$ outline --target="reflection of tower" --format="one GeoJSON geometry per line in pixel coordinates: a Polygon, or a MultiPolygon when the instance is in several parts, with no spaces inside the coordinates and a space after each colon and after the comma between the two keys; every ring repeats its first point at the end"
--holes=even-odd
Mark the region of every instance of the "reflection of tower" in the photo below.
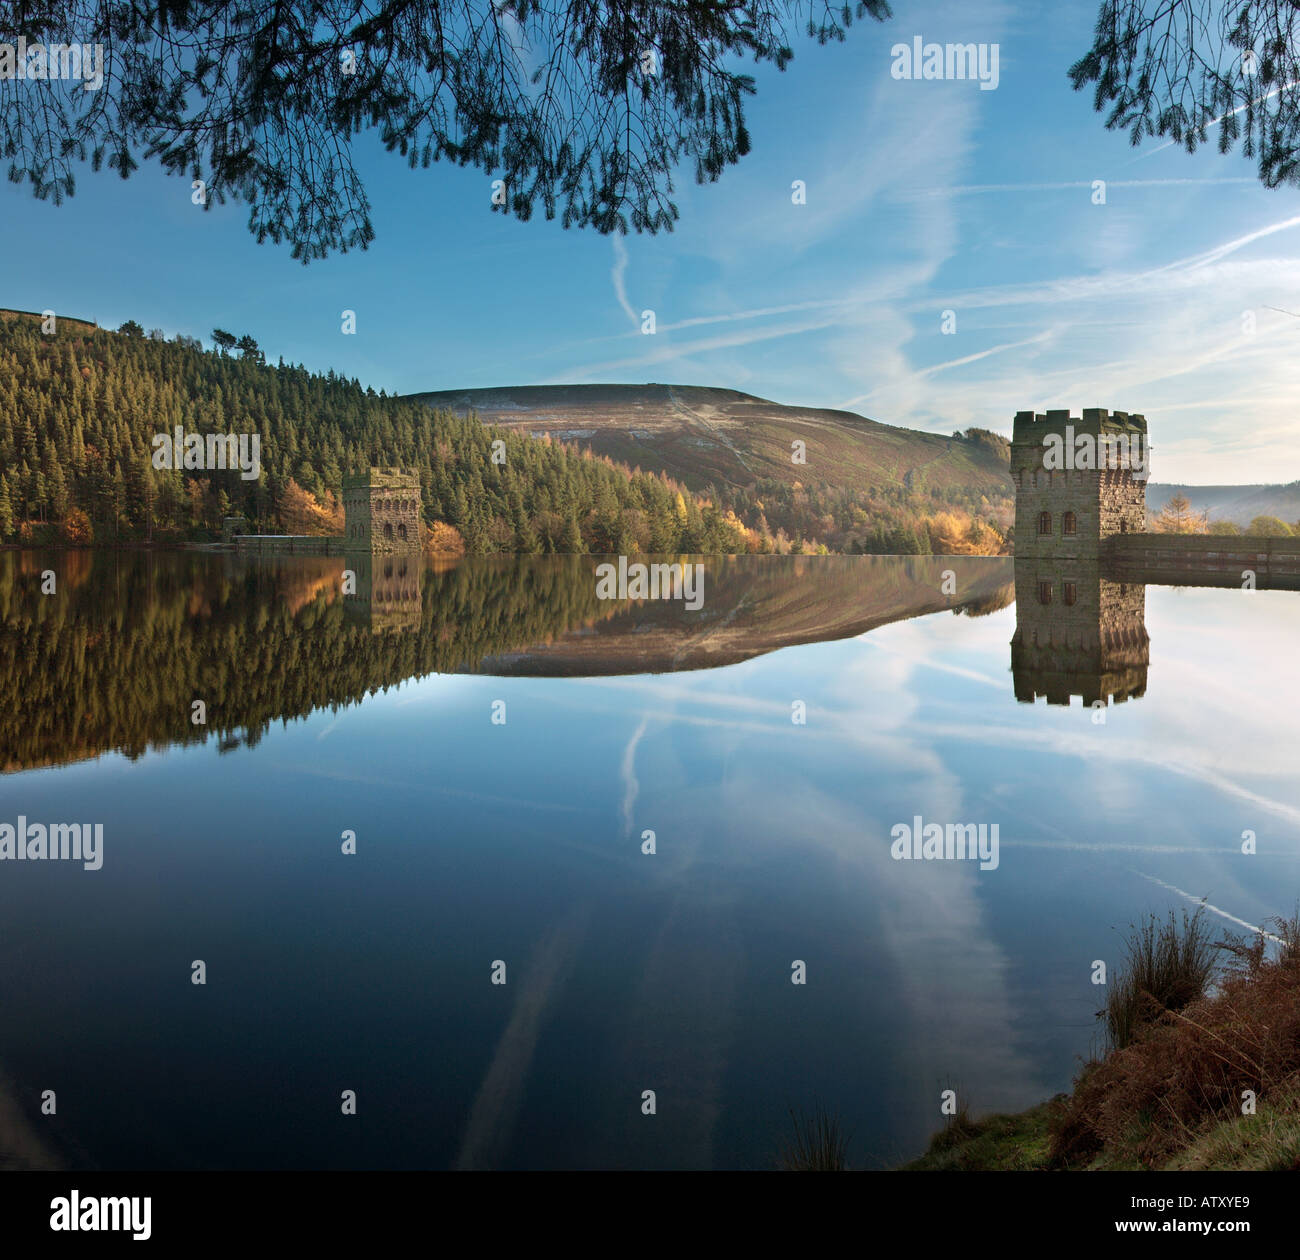
{"type": "Polygon", "coordinates": [[[1144,623],[1145,585],[1138,583],[1120,583],[1101,577],[1095,564],[1017,556],[1015,567],[1017,627],[1010,647],[1016,700],[1029,703],[1044,695],[1049,704],[1069,705],[1072,695],[1081,695],[1084,705],[1139,697],[1145,694],[1150,643],[1144,623]]]}
{"type": "Polygon", "coordinates": [[[349,552],[345,563],[355,574],[355,593],[343,596],[346,620],[377,633],[396,630],[419,629],[421,622],[421,557],[417,554],[376,554],[368,552],[349,552]]]}
{"type": "Polygon", "coordinates": [[[366,550],[374,552],[403,552],[420,550],[421,493],[418,473],[409,470],[373,467],[362,473],[348,475],[343,478],[343,499],[345,514],[345,551],[366,550]]]}

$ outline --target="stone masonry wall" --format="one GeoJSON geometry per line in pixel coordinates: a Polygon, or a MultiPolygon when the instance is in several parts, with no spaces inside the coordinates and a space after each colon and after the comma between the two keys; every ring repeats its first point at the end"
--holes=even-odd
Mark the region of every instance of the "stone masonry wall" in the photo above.
{"type": "Polygon", "coordinates": [[[371,468],[367,473],[347,476],[343,482],[343,502],[345,513],[345,545],[350,550],[368,550],[374,552],[400,552],[420,549],[421,493],[418,475],[408,470],[371,468]]]}

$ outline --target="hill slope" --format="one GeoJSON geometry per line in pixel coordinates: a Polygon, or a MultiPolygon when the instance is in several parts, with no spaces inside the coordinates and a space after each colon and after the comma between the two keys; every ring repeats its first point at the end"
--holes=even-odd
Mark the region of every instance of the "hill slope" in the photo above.
{"type": "Polygon", "coordinates": [[[345,470],[370,464],[413,466],[420,474],[425,522],[448,524],[470,553],[519,552],[738,551],[761,542],[674,482],[583,456],[571,448],[508,432],[497,436],[476,422],[383,395],[337,375],[204,350],[190,338],[168,341],[134,331],[109,332],[77,320],[60,320],[56,332],[46,336],[36,315],[13,312],[0,319],[0,543],[164,541],[212,538],[226,515],[240,512],[266,532],[333,533],[343,526],[337,494],[345,470]],[[154,439],[176,426],[191,434],[229,433],[257,437],[261,455],[248,480],[238,470],[171,467],[154,461],[154,439]]]}
{"type": "Polygon", "coordinates": [[[859,490],[889,487],[920,494],[933,490],[956,493],[954,500],[1008,498],[1011,487],[1005,441],[969,441],[882,424],[850,412],[783,405],[734,390],[652,383],[628,384],[526,386],[411,394],[413,400],[463,415],[473,411],[484,423],[581,444],[615,460],[669,475],[694,488],[750,486],[768,479],[789,483],[826,483],[859,490]],[[794,440],[806,443],[806,463],[791,460],[794,440]]]}
{"type": "Polygon", "coordinates": [[[1155,513],[1176,494],[1182,493],[1190,502],[1194,511],[1208,514],[1211,520],[1231,520],[1245,529],[1256,516],[1274,516],[1290,524],[1300,521],[1300,481],[1284,485],[1189,485],[1152,482],[1148,487],[1148,508],[1155,513]]]}

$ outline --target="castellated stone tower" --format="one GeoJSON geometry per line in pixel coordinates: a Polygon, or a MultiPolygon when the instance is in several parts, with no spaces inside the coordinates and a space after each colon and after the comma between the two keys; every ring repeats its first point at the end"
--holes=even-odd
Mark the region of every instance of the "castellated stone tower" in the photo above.
{"type": "Polygon", "coordinates": [[[1016,490],[1015,556],[1074,560],[1097,565],[1103,539],[1116,534],[1146,531],[1145,475],[1150,466],[1146,419],[1141,415],[1095,408],[1083,410],[1081,419],[1071,417],[1068,410],[1050,410],[1044,415],[1018,411],[1014,421],[1010,471],[1016,490]]]}
{"type": "Polygon", "coordinates": [[[363,473],[346,475],[343,480],[343,501],[345,513],[345,550],[383,553],[416,551],[420,549],[421,494],[419,476],[414,470],[372,467],[363,473]]]}

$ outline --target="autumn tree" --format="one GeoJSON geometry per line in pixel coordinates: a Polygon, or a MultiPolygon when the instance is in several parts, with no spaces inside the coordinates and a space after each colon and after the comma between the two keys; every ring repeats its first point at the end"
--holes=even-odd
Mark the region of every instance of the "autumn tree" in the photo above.
{"type": "Polygon", "coordinates": [[[1174,495],[1163,507],[1153,523],[1155,532],[1174,534],[1201,534],[1207,532],[1208,522],[1205,514],[1195,512],[1186,496],[1180,492],[1174,495]]]}
{"type": "Polygon", "coordinates": [[[0,541],[2,541],[13,532],[14,524],[14,514],[8,479],[0,472],[0,541]]]}
{"type": "Polygon", "coordinates": [[[67,514],[63,522],[63,532],[65,540],[72,546],[86,546],[93,542],[93,527],[89,517],[83,509],[73,507],[67,514]]]}
{"type": "Polygon", "coordinates": [[[279,500],[278,511],[280,525],[286,533],[298,535],[338,535],[343,533],[344,517],[341,506],[334,502],[324,506],[294,480],[289,480],[279,500]]]}

